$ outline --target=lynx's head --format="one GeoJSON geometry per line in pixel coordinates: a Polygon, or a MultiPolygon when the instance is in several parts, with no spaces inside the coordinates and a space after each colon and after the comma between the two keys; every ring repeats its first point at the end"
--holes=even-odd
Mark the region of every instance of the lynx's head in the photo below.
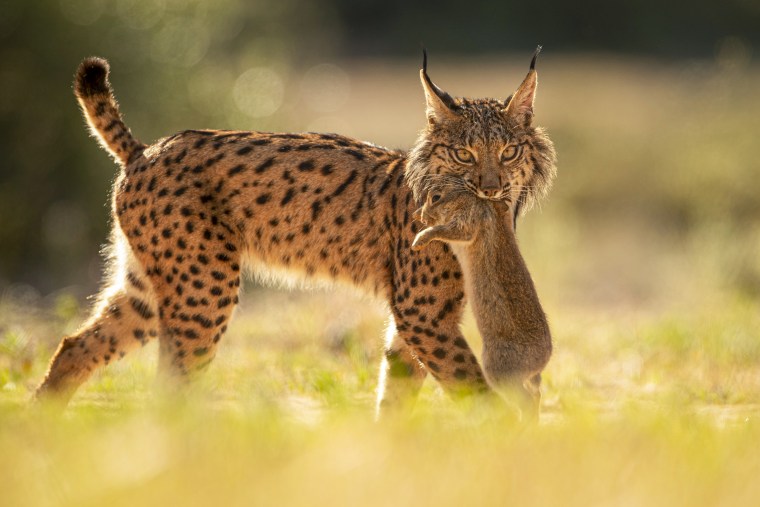
{"type": "Polygon", "coordinates": [[[427,58],[424,54],[421,78],[426,98],[428,123],[410,154],[406,170],[406,178],[418,203],[422,202],[429,190],[443,186],[461,186],[481,198],[511,203],[515,215],[528,209],[547,192],[555,175],[556,154],[552,143],[542,128],[533,126],[533,107],[537,84],[536,59],[540,50],[540,45],[532,58],[529,72],[515,93],[505,100],[454,98],[434,84],[427,75],[427,58]]]}

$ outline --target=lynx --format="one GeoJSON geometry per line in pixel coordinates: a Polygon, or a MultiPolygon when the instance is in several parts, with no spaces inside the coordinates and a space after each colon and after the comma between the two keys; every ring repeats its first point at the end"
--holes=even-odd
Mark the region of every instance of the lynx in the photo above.
{"type": "Polygon", "coordinates": [[[84,59],[75,76],[74,91],[93,135],[120,166],[111,197],[113,224],[107,275],[91,316],[78,332],[62,340],[37,391],[37,398],[55,397],[65,403],[91,373],[156,338],[159,342],[159,375],[181,384],[211,363],[238,300],[242,272],[247,268],[351,284],[385,299],[392,315],[378,386],[378,408],[412,398],[429,372],[447,392],[491,392],[479,363],[459,330],[465,297],[462,269],[450,247],[438,241],[419,253],[410,248],[420,226],[411,218],[433,181],[458,180],[477,196],[500,201],[508,196],[525,209],[546,190],[554,172],[554,151],[544,132],[531,126],[533,96],[536,84],[534,63],[519,90],[507,101],[454,99],[429,80],[425,56],[421,76],[426,98],[428,123],[411,153],[395,151],[335,134],[187,130],[146,145],[137,140],[123,121],[109,81],[109,65],[101,58],[84,59]]]}
{"type": "Polygon", "coordinates": [[[548,362],[552,348],[549,327],[529,273],[517,246],[509,205],[510,200],[491,202],[478,198],[461,186],[449,184],[429,191],[425,205],[414,214],[429,227],[418,233],[412,245],[413,250],[421,250],[434,240],[450,242],[464,268],[467,291],[483,341],[483,365],[487,379],[494,388],[507,391],[508,399],[515,399],[526,419],[536,420],[539,413],[541,372],[548,362]]]}

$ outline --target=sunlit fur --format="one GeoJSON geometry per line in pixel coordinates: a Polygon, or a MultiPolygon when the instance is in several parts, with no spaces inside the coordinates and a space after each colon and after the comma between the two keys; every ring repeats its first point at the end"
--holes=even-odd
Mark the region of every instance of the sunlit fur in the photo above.
{"type": "Polygon", "coordinates": [[[67,400],[92,373],[156,338],[159,342],[159,375],[171,385],[182,385],[210,365],[238,303],[243,273],[252,272],[262,281],[299,286],[305,278],[309,284],[344,283],[383,299],[392,315],[382,361],[378,405],[396,407],[415,394],[428,372],[451,394],[491,392],[478,361],[459,329],[465,300],[463,272],[452,250],[440,242],[419,253],[409,248],[420,226],[411,217],[417,205],[403,177],[407,154],[336,134],[187,130],[144,145],[134,137],[123,120],[108,78],[109,64],[100,58],[87,58],[79,67],[73,88],[92,132],[120,166],[112,193],[112,246],[108,252],[109,270],[96,309],[86,325],[63,339],[37,392],[37,399],[67,400]]]}
{"type": "MultiPolygon", "coordinates": [[[[123,120],[108,78],[108,62],[90,57],[81,64],[75,80],[75,92],[91,130],[121,167],[113,187],[112,214],[114,228],[110,267],[96,311],[85,326],[62,340],[36,396],[66,400],[93,372],[154,339],[159,339],[159,375],[179,385],[211,364],[239,299],[242,274],[251,270],[264,280],[345,283],[385,299],[392,316],[394,330],[383,357],[379,405],[395,405],[418,390],[428,371],[450,394],[491,392],[481,367],[459,328],[466,294],[461,266],[448,244],[435,243],[419,253],[409,248],[420,226],[411,217],[417,207],[412,190],[405,182],[406,154],[335,134],[186,130],[145,145],[135,138],[123,120]]],[[[429,133],[414,150],[411,182],[428,184],[450,180],[454,191],[486,191],[499,200],[529,200],[545,186],[554,167],[550,141],[537,135],[535,129],[515,127],[529,124],[536,81],[533,69],[508,106],[494,101],[441,101],[441,91],[423,82],[428,103],[429,133]],[[503,166],[505,188],[495,188],[493,173],[476,173],[494,170],[493,157],[503,149],[504,140],[522,143],[523,152],[513,165],[503,166]],[[466,172],[454,164],[446,147],[461,143],[460,161],[473,162],[466,172]],[[430,170],[432,181],[420,177],[420,171],[430,170]]]]}
{"type": "Polygon", "coordinates": [[[409,156],[406,173],[407,181],[413,190],[416,199],[419,203],[433,186],[444,184],[463,187],[480,197],[512,203],[515,213],[525,212],[547,193],[556,174],[556,154],[552,143],[544,129],[530,125],[522,125],[519,119],[508,114],[505,110],[512,97],[503,102],[492,99],[455,99],[457,107],[443,119],[431,121],[421,133],[409,156]],[[475,155],[475,162],[468,165],[457,162],[452,152],[458,148],[466,148],[475,155]],[[483,180],[490,177],[498,180],[498,190],[492,195],[486,195],[482,188],[483,180]],[[508,145],[518,146],[518,155],[512,161],[504,162],[499,157],[508,145]]]}

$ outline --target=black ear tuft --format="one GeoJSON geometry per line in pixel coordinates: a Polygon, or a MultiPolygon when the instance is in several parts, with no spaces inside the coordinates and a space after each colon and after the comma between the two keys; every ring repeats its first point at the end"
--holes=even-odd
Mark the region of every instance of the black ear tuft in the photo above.
{"type": "Polygon", "coordinates": [[[104,59],[96,57],[89,57],[84,60],[78,68],[75,79],[75,92],[77,96],[82,98],[100,94],[110,94],[110,85],[108,81],[109,69],[109,63],[104,59]]]}
{"type": "Polygon", "coordinates": [[[536,60],[542,49],[542,45],[538,45],[533,55],[530,66],[530,70],[535,70],[536,60]]]}
{"type": "Polygon", "coordinates": [[[423,46],[423,61],[422,76],[429,89],[442,101],[444,105],[452,111],[459,110],[455,100],[446,92],[433,83],[427,73],[427,55],[426,50],[423,46]]]}

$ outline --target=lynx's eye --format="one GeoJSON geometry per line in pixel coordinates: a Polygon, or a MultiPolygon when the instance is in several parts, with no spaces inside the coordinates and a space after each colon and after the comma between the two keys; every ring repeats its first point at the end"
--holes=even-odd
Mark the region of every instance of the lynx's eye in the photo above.
{"type": "Polygon", "coordinates": [[[520,152],[519,146],[515,145],[509,145],[502,151],[501,158],[501,162],[509,162],[517,158],[520,152]]]}
{"type": "Polygon", "coordinates": [[[453,156],[458,163],[468,165],[474,163],[475,158],[472,152],[466,149],[462,148],[458,148],[451,151],[453,156]]]}

